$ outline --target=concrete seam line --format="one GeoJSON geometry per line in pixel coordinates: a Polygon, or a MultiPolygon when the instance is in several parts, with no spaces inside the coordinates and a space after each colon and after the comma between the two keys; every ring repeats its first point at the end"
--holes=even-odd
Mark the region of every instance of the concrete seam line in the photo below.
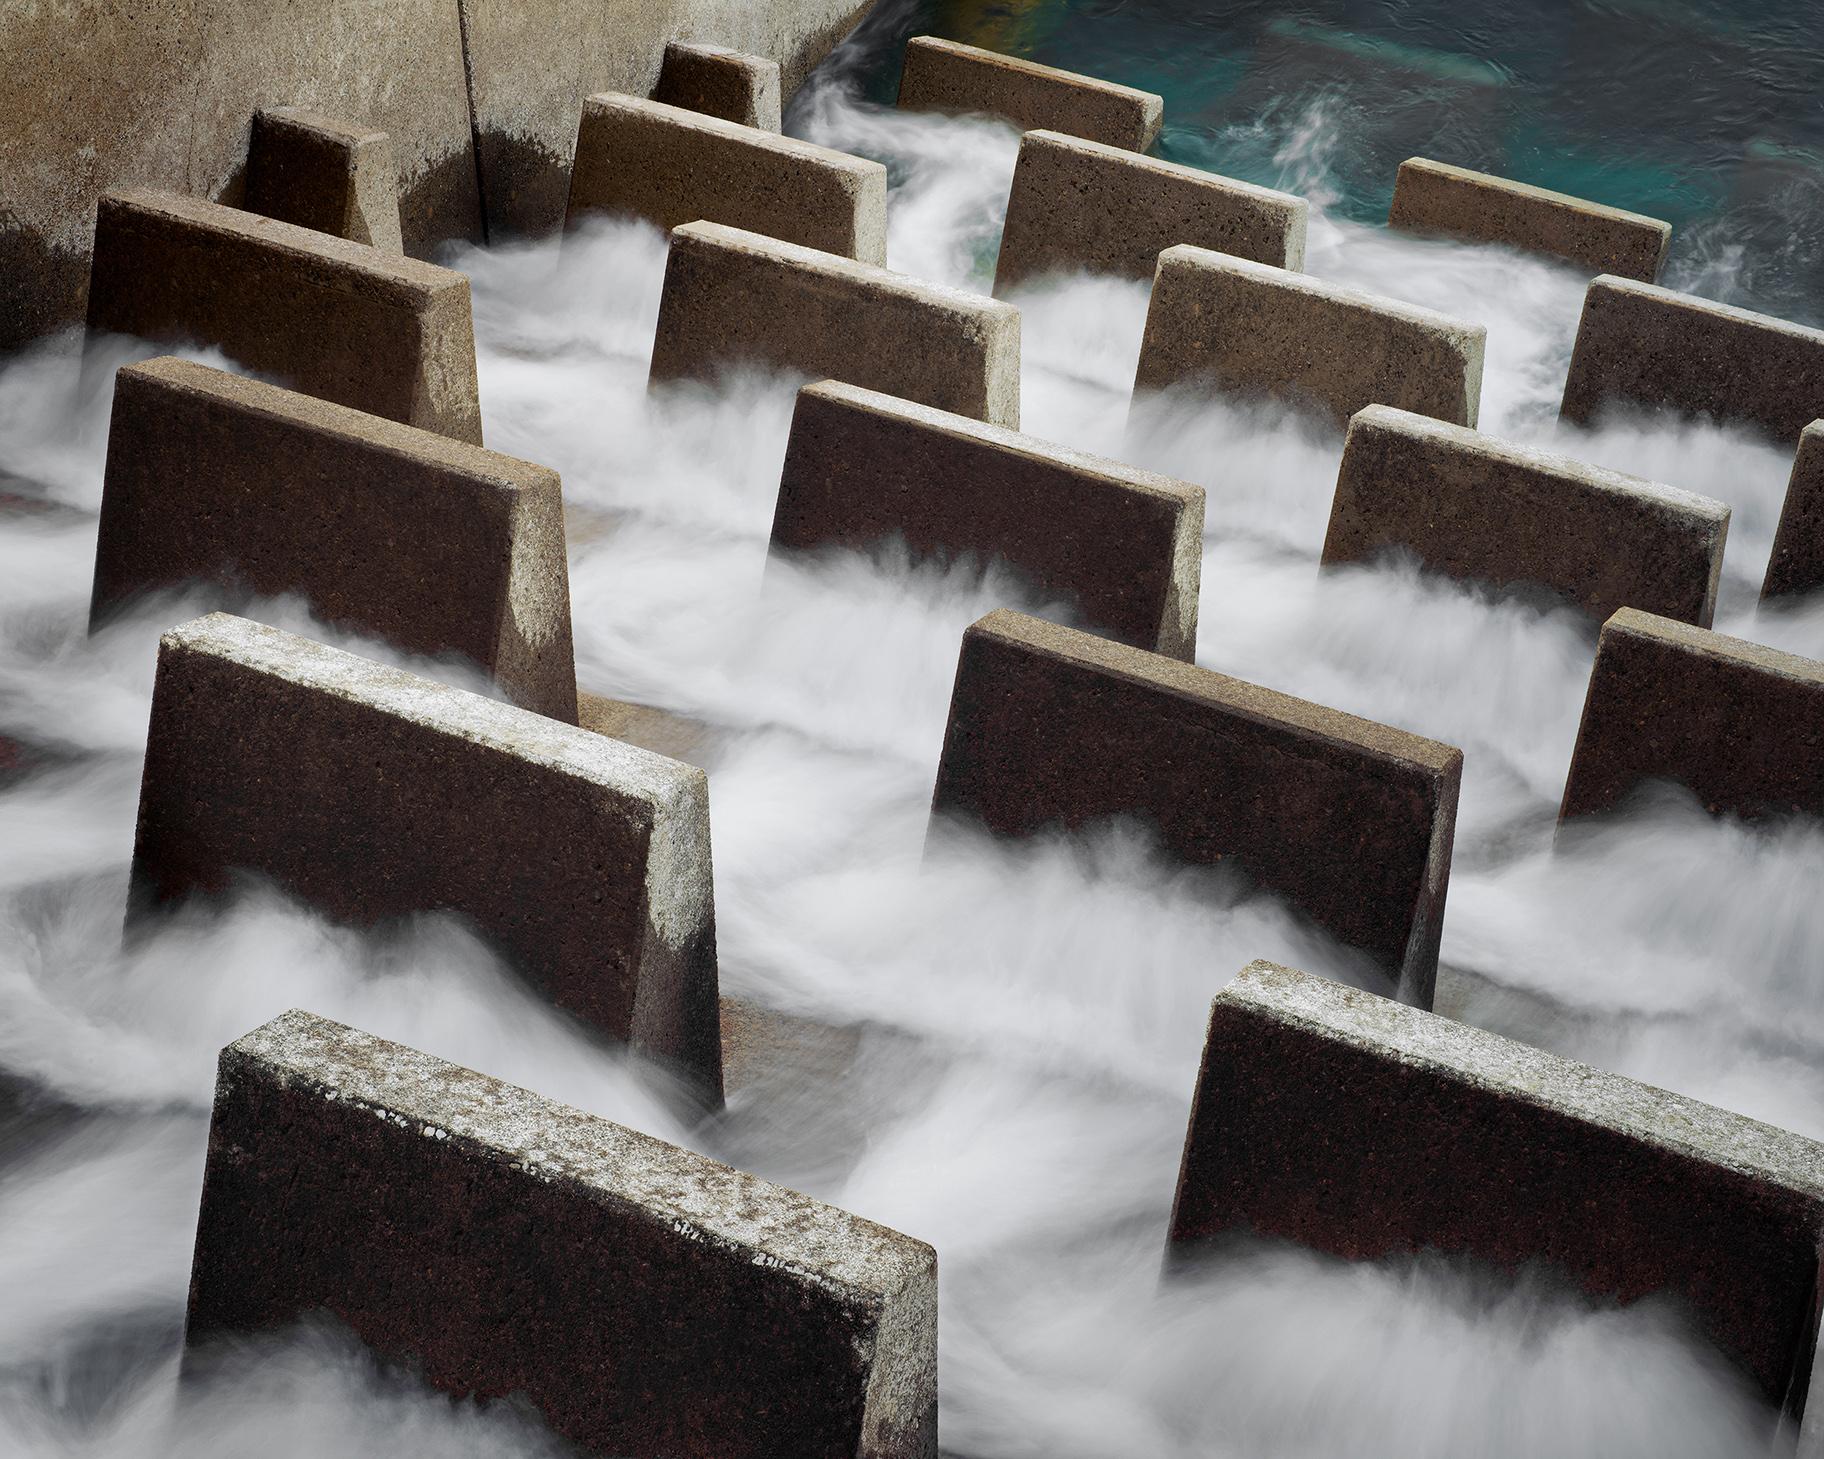
{"type": "Polygon", "coordinates": [[[477,198],[480,233],[483,246],[490,245],[489,209],[477,114],[468,11],[470,0],[455,0],[459,30],[471,144],[471,156],[477,188],[477,198]]]}

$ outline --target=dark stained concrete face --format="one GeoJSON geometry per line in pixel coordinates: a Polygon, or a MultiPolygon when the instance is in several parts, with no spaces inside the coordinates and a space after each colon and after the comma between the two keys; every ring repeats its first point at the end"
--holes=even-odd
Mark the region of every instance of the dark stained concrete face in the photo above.
{"type": "Polygon", "coordinates": [[[1763,586],[1762,599],[1802,594],[1824,587],[1824,419],[1808,424],[1800,437],[1763,586]]]}
{"type": "Polygon", "coordinates": [[[297,108],[269,108],[256,113],[249,150],[245,206],[250,211],[394,252],[403,252],[398,193],[398,171],[389,137],[384,133],[297,108]]]}
{"type": "Polygon", "coordinates": [[[778,61],[713,45],[674,41],[666,46],[653,100],[777,133],[782,127],[781,71],[778,61]]]}

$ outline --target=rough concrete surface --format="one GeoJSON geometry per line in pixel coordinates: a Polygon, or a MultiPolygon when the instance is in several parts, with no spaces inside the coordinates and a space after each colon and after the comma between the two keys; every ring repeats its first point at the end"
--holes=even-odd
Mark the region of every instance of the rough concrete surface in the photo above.
{"type": "Polygon", "coordinates": [[[662,1057],[716,1098],[721,1086],[707,777],[701,771],[597,734],[223,613],[173,628],[160,642],[131,879],[135,912],[227,887],[239,873],[259,874],[339,921],[364,926],[435,909],[458,913],[553,1003],[606,1034],[662,1057]]]}
{"type": "Polygon", "coordinates": [[[1365,561],[1392,549],[1407,549],[1434,572],[1501,585],[1538,584],[1562,594],[1600,621],[1625,605],[1708,627],[1712,619],[1730,512],[1726,505],[1708,498],[1382,405],[1359,411],[1348,428],[1322,559],[1325,565],[1365,561]]]}
{"type": "Polygon", "coordinates": [[[653,381],[712,377],[720,369],[746,361],[799,372],[813,379],[828,377],[1011,428],[1018,428],[1020,316],[1013,305],[723,225],[699,222],[673,229],[651,363],[653,381]]]}
{"type": "Polygon", "coordinates": [[[1451,747],[1216,673],[1003,609],[965,631],[933,802],[933,814],[973,819],[997,835],[1020,836],[1124,815],[1154,827],[1166,852],[1192,864],[1230,863],[1348,947],[1359,949],[1413,1003],[1431,1005],[1463,755],[1451,747]]]}
{"type": "Polygon", "coordinates": [[[1762,599],[1810,592],[1824,585],[1824,419],[1813,422],[1802,431],[1762,589],[1762,599]]]}
{"type": "Polygon", "coordinates": [[[1187,660],[1194,656],[1204,514],[1203,488],[838,381],[824,381],[800,391],[789,437],[772,531],[774,549],[871,548],[892,538],[906,543],[915,560],[1003,560],[1044,593],[1062,596],[1078,610],[1085,625],[1123,642],[1187,660]]]}
{"type": "Polygon", "coordinates": [[[653,94],[653,100],[778,133],[782,126],[781,68],[776,60],[750,55],[717,45],[673,41],[665,47],[660,72],[653,94]]]}
{"type": "Polygon", "coordinates": [[[281,1327],[326,1310],[385,1358],[407,1362],[442,1391],[483,1400],[522,1394],[555,1432],[589,1454],[697,1459],[936,1459],[936,1255],[928,1245],[670,1144],[402,1046],[294,1009],[230,1045],[221,1053],[189,1298],[186,1361],[207,1362],[211,1343],[281,1327]]]}
{"type": "Polygon", "coordinates": [[[1162,250],[1178,244],[1190,244],[1292,270],[1303,268],[1308,207],[1302,198],[1094,142],[1042,130],[1023,135],[1008,205],[995,278],[996,294],[1043,275],[1084,271],[1151,280],[1162,250]]]}
{"type": "Polygon", "coordinates": [[[268,108],[256,113],[249,150],[245,207],[250,211],[397,253],[403,251],[398,194],[398,169],[387,134],[296,108],[268,108]]]}

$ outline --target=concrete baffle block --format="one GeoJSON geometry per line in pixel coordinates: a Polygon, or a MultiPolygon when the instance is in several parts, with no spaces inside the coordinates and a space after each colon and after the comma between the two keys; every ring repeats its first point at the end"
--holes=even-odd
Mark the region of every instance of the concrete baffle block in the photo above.
{"type": "Polygon", "coordinates": [[[577,706],[561,489],[557,473],[436,434],[184,360],[164,358],[119,370],[113,400],[90,618],[92,630],[145,592],[201,584],[264,595],[301,594],[320,619],[421,656],[458,655],[485,671],[522,707],[574,724],[577,706]]]}
{"type": "Polygon", "coordinates": [[[997,836],[1024,836],[1119,817],[1137,818],[1155,831],[1164,852],[1190,864],[1232,866],[1378,968],[1408,1000],[1430,1007],[1445,903],[1462,761],[1460,750],[1239,680],[1003,609],[965,631],[933,801],[933,813],[975,821],[997,836]]]}
{"type": "Polygon", "coordinates": [[[1087,625],[1125,643],[1186,659],[1194,656],[1204,511],[1203,488],[1073,451],[996,426],[831,380],[801,390],[793,417],[772,531],[774,549],[871,548],[889,539],[904,541],[916,560],[1002,560],[1044,592],[1066,598],[1087,625]]]}
{"type": "Polygon", "coordinates": [[[1273,398],[1328,416],[1339,427],[1366,405],[1383,404],[1472,427],[1478,415],[1486,329],[1421,307],[1202,248],[1180,245],[1160,253],[1136,376],[1135,391],[1157,391],[1201,379],[1224,393],[1273,398]]]}
{"type": "Polygon", "coordinates": [[[712,44],[672,41],[666,44],[653,100],[777,133],[782,128],[782,98],[781,69],[777,61],[712,44]]]}
{"type": "Polygon", "coordinates": [[[385,1359],[407,1364],[438,1389],[467,1399],[519,1395],[556,1434],[586,1454],[721,1459],[936,1459],[936,1253],[926,1244],[691,1152],[396,1043],[294,1009],[226,1047],[220,1058],[189,1298],[186,1366],[207,1365],[212,1345],[283,1327],[326,1310],[385,1359]]]}
{"type": "Polygon", "coordinates": [[[1512,180],[1422,158],[1410,158],[1399,166],[1388,226],[1407,231],[1438,234],[1474,242],[1498,244],[1553,257],[1599,274],[1611,274],[1651,283],[1658,277],[1672,230],[1668,222],[1512,180]]]}
{"type": "Polygon", "coordinates": [[[1151,280],[1162,250],[1184,243],[1292,270],[1303,268],[1308,204],[1300,197],[1042,129],[1023,135],[1009,199],[996,272],[995,293],[1044,275],[1082,271],[1151,280]]]}
{"type": "Polygon", "coordinates": [[[1503,585],[1537,584],[1561,594],[1600,621],[1627,605],[1708,627],[1712,619],[1730,511],[1722,502],[1386,406],[1370,406],[1356,414],[1348,428],[1322,559],[1328,565],[1366,561],[1392,549],[1410,550],[1429,569],[1457,578],[1503,585]]]}
{"type": "Polygon", "coordinates": [[[249,146],[245,204],[248,211],[396,253],[403,252],[397,167],[390,138],[385,133],[298,108],[272,108],[255,112],[249,146]]]}
{"type": "Polygon", "coordinates": [[[1824,415],[1824,331],[1624,278],[1601,275],[1588,286],[1561,404],[1561,417],[1580,425],[1592,425],[1606,407],[1668,411],[1754,427],[1784,445],[1795,441],[1808,423],[1824,415]]]}
{"type": "Polygon", "coordinates": [[[1022,130],[1047,129],[1142,153],[1154,143],[1162,127],[1163,100],[1160,95],[932,36],[913,37],[907,45],[897,103],[901,109],[992,115],[1011,122],[1022,130]]]}
{"type": "Polygon", "coordinates": [[[588,213],[623,213],[645,218],[667,229],[704,218],[875,265],[885,265],[887,175],[882,164],[694,111],[625,95],[603,94],[585,99],[565,223],[573,229],[588,213]]]}
{"type": "Polygon", "coordinates": [[[1179,1266],[1236,1235],[1276,1237],[1354,1261],[1429,1250],[1470,1256],[1508,1270],[1537,1262],[1588,1293],[1627,1303],[1658,1294],[1678,1300],[1702,1334],[1745,1370],[1772,1403],[1803,1408],[1817,1324],[1814,1297],[1824,1223],[1824,1148],[1799,1136],[1389,1000],[1267,962],[1244,969],[1213,1002],[1170,1229],[1168,1266],[1179,1266]]]}
{"type": "Polygon", "coordinates": [[[755,363],[817,379],[828,377],[1010,428],[1019,424],[1020,317],[1014,305],[716,223],[696,222],[673,229],[650,368],[652,381],[713,377],[725,367],[755,363]]]}
{"type": "Polygon", "coordinates": [[[1801,433],[1761,593],[1763,600],[1811,592],[1824,585],[1824,419],[1810,423],[1801,433]]]}
{"type": "Polygon", "coordinates": [[[1627,607],[1613,614],[1601,632],[1560,812],[1560,821],[1617,808],[1647,781],[1671,781],[1685,787],[1713,814],[1730,814],[1750,819],[1794,813],[1824,815],[1824,664],[1627,607]]]}
{"type": "Polygon", "coordinates": [[[133,190],[104,195],[98,209],[87,319],[89,333],[117,333],[156,342],[214,345],[241,365],[320,398],[480,445],[481,427],[469,284],[463,274],[281,221],[173,193],[133,190]]]}
{"type": "Polygon", "coordinates": [[[701,770],[600,735],[224,613],[174,627],[160,642],[134,849],[131,896],[135,916],[197,894],[223,891],[242,873],[262,876],[338,921],[364,927],[431,910],[457,912],[550,1001],[613,1039],[627,1041],[672,1064],[683,1077],[719,1099],[721,1077],[707,779],[701,770]]]}

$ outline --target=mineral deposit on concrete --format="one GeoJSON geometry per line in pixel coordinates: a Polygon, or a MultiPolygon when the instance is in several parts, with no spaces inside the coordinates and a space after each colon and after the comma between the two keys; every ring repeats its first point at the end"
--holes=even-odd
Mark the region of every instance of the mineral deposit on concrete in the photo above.
{"type": "Polygon", "coordinates": [[[1801,434],[1762,590],[1763,598],[1806,593],[1824,586],[1824,420],[1813,421],[1801,434]]]}
{"type": "Polygon", "coordinates": [[[249,211],[397,253],[402,251],[397,166],[388,134],[293,107],[261,110],[255,117],[249,151],[245,206],[249,211]]]}
{"type": "Polygon", "coordinates": [[[710,44],[673,41],[666,45],[653,100],[778,133],[782,125],[781,71],[777,61],[710,44]]]}

